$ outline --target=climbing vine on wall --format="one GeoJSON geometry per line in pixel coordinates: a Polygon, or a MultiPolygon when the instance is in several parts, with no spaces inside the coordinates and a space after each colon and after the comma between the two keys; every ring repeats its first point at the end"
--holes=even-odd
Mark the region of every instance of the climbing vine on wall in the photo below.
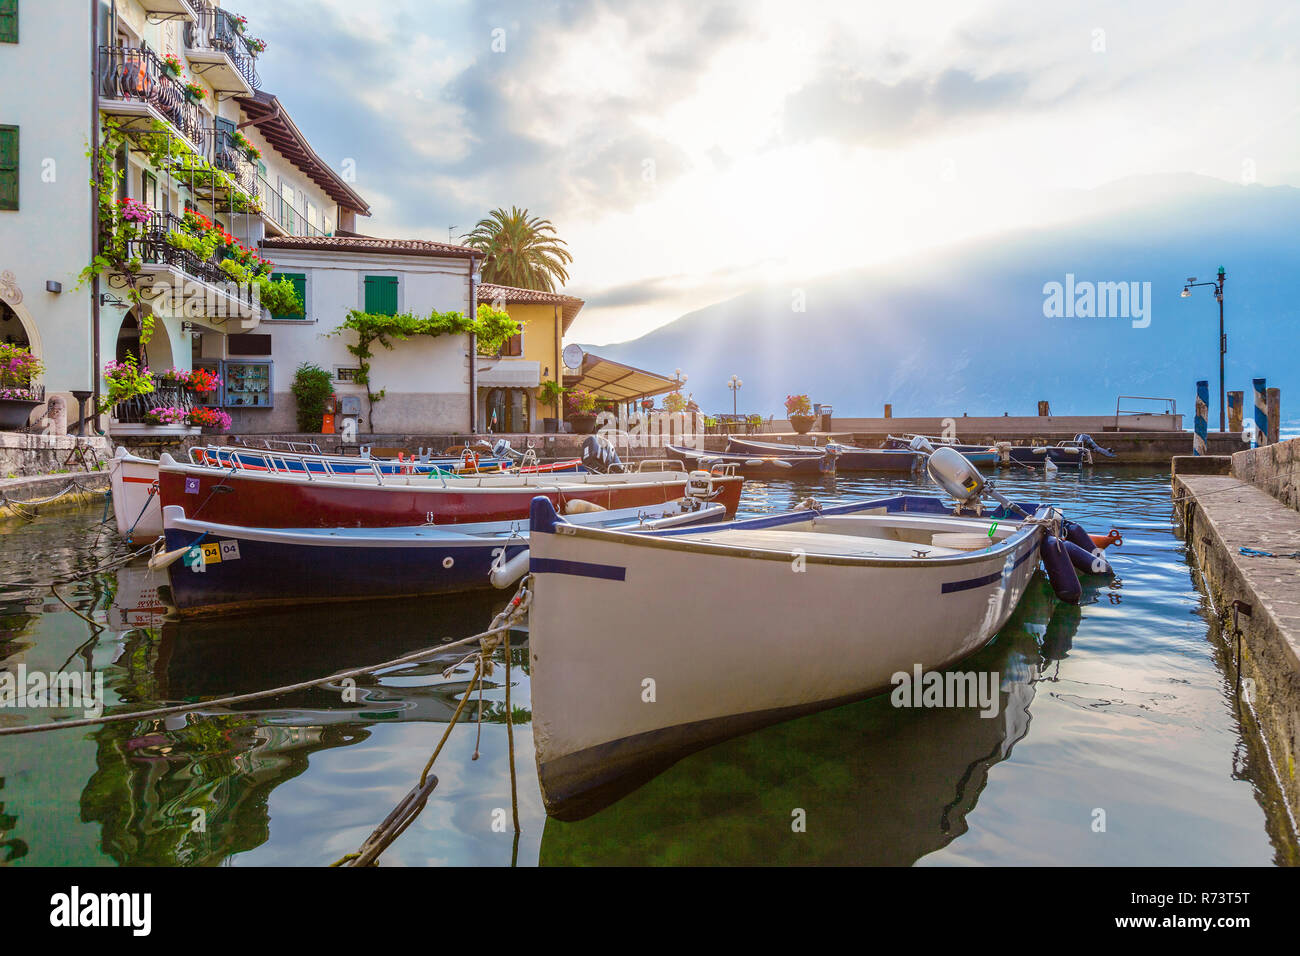
{"type": "Polygon", "coordinates": [[[331,335],[354,332],[358,342],[346,346],[349,352],[358,359],[358,370],[352,379],[366,388],[368,404],[367,422],[373,433],[373,407],[385,397],[385,389],[374,390],[371,372],[372,346],[376,343],[391,351],[395,341],[406,340],[415,335],[436,336],[472,334],[477,336],[479,354],[495,354],[507,340],[520,332],[522,326],[503,312],[482,303],[475,319],[471,320],[460,311],[434,312],[427,316],[406,313],[390,315],[351,310],[346,319],[331,335]]]}

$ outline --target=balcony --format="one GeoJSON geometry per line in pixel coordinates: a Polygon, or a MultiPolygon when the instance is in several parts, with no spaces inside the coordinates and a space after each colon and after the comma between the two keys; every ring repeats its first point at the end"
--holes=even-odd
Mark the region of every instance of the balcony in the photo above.
{"type": "Polygon", "coordinates": [[[252,286],[235,282],[220,266],[218,259],[202,260],[195,254],[168,241],[169,234],[187,232],[184,221],[174,214],[158,212],[146,223],[132,227],[126,242],[126,259],[139,261],[139,271],[133,276],[110,276],[109,284],[121,288],[133,282],[158,313],[184,316],[224,332],[247,331],[257,326],[261,310],[255,308],[252,286]]]}
{"type": "Polygon", "coordinates": [[[151,50],[112,46],[100,46],[98,72],[102,113],[123,119],[125,129],[141,121],[145,131],[151,131],[151,121],[158,120],[169,124],[184,143],[196,153],[202,153],[203,130],[201,121],[202,111],[188,99],[183,83],[165,70],[162,60],[151,50]]]}
{"type": "Polygon", "coordinates": [[[203,0],[190,0],[195,12],[195,20],[186,24],[187,57],[191,65],[191,72],[200,77],[219,93],[247,96],[260,87],[260,80],[256,71],[255,54],[245,38],[240,20],[232,14],[203,0]]]}
{"type": "Polygon", "coordinates": [[[278,236],[326,236],[325,232],[310,222],[304,212],[296,208],[265,180],[260,175],[256,177],[255,189],[264,217],[270,227],[269,231],[278,236]]]}

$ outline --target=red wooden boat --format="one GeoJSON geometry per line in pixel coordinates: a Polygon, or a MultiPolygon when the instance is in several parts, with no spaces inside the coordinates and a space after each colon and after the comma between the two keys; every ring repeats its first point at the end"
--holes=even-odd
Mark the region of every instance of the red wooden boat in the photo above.
{"type": "Polygon", "coordinates": [[[323,477],[211,467],[178,462],[165,452],[159,460],[159,495],[161,506],[180,505],[193,517],[215,523],[265,528],[352,527],[382,527],[527,519],[532,498],[544,494],[561,514],[574,502],[588,502],[610,510],[662,504],[685,496],[689,480],[708,485],[705,495],[725,506],[728,518],[735,515],[744,478],[701,474],[692,478],[682,471],[617,474],[503,475],[440,478],[436,476],[355,474],[323,477]]]}

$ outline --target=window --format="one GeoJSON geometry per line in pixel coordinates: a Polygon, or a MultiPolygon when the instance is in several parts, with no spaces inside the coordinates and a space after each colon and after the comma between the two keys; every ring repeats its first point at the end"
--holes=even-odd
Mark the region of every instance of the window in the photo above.
{"type": "Polygon", "coordinates": [[[499,353],[501,357],[521,357],[523,353],[522,341],[523,337],[522,332],[513,336],[504,343],[499,353]]]}
{"type": "Polygon", "coordinates": [[[367,275],[364,279],[364,311],[371,314],[396,315],[398,311],[398,277],[367,275]]]}
{"type": "Polygon", "coordinates": [[[17,210],[19,206],[19,129],[15,126],[0,126],[0,210],[17,210]]]}
{"type": "Polygon", "coordinates": [[[305,306],[307,300],[306,291],[306,273],[288,273],[276,272],[271,275],[271,279],[275,281],[286,279],[290,281],[304,304],[304,311],[296,314],[272,314],[271,319],[306,319],[305,306]]]}
{"type": "Polygon", "coordinates": [[[9,43],[17,43],[19,38],[18,29],[18,0],[0,0],[0,42],[9,43]]]}
{"type": "Polygon", "coordinates": [[[141,200],[153,208],[158,209],[158,189],[156,177],[146,169],[141,176],[141,200]]]}
{"type": "Polygon", "coordinates": [[[350,384],[355,382],[355,377],[360,371],[359,367],[341,367],[335,366],[334,380],[338,383],[345,383],[350,384]]]}

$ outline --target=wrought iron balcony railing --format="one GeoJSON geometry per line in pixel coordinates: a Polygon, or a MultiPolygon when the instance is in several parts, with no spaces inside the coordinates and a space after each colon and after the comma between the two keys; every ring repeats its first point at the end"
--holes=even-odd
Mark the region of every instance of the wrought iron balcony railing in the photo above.
{"type": "Polygon", "coordinates": [[[142,395],[136,395],[117,403],[113,409],[112,416],[121,424],[144,424],[147,415],[153,408],[179,408],[188,413],[198,405],[195,394],[175,383],[156,383],[154,392],[142,395]]]}
{"type": "Polygon", "coordinates": [[[226,173],[232,177],[240,189],[249,195],[256,198],[259,194],[260,177],[255,162],[250,160],[245,150],[236,143],[233,135],[229,130],[221,128],[212,128],[203,130],[204,141],[210,145],[206,157],[213,167],[226,173]]]}
{"type": "Polygon", "coordinates": [[[201,260],[195,253],[172,244],[167,238],[170,233],[187,233],[183,220],[173,213],[154,213],[148,223],[142,224],[127,241],[127,258],[137,258],[144,264],[170,266],[191,277],[220,287],[251,312],[253,293],[249,286],[235,282],[214,260],[201,260]]]}
{"type": "Polygon", "coordinates": [[[294,236],[326,236],[325,232],[310,221],[303,211],[299,210],[287,200],[263,178],[258,174],[256,185],[258,199],[265,214],[281,227],[288,234],[294,236]]]}
{"type": "Polygon", "coordinates": [[[239,74],[255,89],[260,89],[260,79],[256,71],[255,55],[250,48],[235,16],[224,9],[212,5],[205,0],[190,0],[196,15],[196,20],[186,24],[186,43],[193,50],[216,50],[228,54],[239,74]]]}
{"type": "Polygon", "coordinates": [[[167,72],[161,59],[152,50],[102,45],[99,49],[99,79],[101,96],[108,99],[137,101],[152,106],[183,135],[202,148],[202,110],[190,101],[180,80],[167,72]]]}

